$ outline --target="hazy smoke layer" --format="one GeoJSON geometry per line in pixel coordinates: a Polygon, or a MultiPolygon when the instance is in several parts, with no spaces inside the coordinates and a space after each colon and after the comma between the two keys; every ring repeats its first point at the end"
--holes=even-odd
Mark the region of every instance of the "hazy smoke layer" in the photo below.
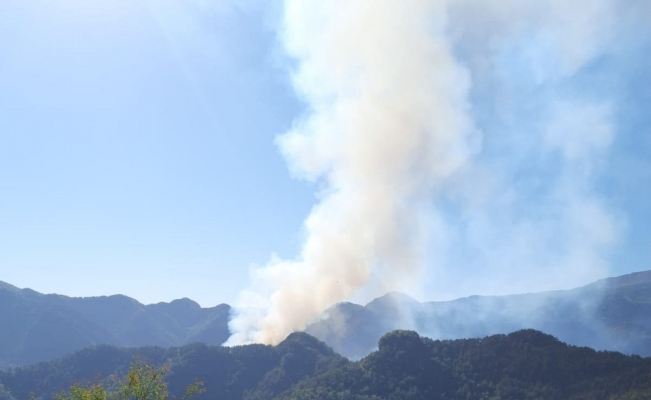
{"type": "Polygon", "coordinates": [[[633,32],[643,22],[626,14],[635,8],[639,15],[645,15],[643,3],[619,3],[609,0],[567,2],[552,0],[525,2],[506,0],[491,2],[464,0],[450,2],[449,15],[450,36],[458,56],[469,68],[473,81],[473,114],[483,134],[482,148],[443,189],[437,200],[437,218],[431,246],[429,292],[447,300],[463,294],[503,294],[576,287],[607,275],[609,255],[623,228],[622,218],[603,193],[598,190],[600,177],[608,165],[609,150],[616,139],[617,84],[604,77],[617,75],[629,56],[616,54],[616,43],[631,42],[624,32],[633,32]]]}
{"type": "Polygon", "coordinates": [[[611,98],[588,87],[591,80],[575,81],[591,62],[611,52],[617,25],[622,23],[611,0],[567,2],[558,0],[516,1],[373,0],[308,2],[301,0],[286,0],[281,32],[285,49],[297,62],[293,77],[295,89],[308,105],[310,111],[277,141],[296,176],[322,183],[320,199],[305,222],[305,243],[296,260],[274,260],[252,273],[253,286],[242,294],[232,323],[230,345],[252,342],[275,343],[318,318],[325,308],[348,298],[371,282],[393,290],[415,273],[425,257],[435,280],[426,281],[430,289],[445,294],[453,282],[457,290],[468,282],[481,283],[484,294],[513,284],[520,291],[576,285],[604,275],[607,268],[607,253],[618,238],[622,224],[593,187],[616,133],[611,98]]]}
{"type": "Polygon", "coordinates": [[[446,36],[447,24],[445,2],[420,0],[380,1],[376,0],[311,2],[289,0],[285,2],[283,37],[287,51],[299,61],[294,80],[296,89],[310,106],[310,114],[296,123],[293,130],[279,138],[279,144],[296,175],[313,180],[322,179],[324,183],[321,199],[305,222],[306,238],[301,254],[295,261],[273,260],[264,268],[254,272],[254,288],[243,295],[243,307],[231,322],[232,344],[251,342],[277,343],[292,331],[302,329],[326,308],[348,297],[367,283],[374,267],[388,273],[395,270],[406,271],[418,266],[423,239],[421,223],[428,193],[460,167],[470,155],[473,129],[468,113],[467,95],[470,83],[468,73],[455,60],[446,36]]]}

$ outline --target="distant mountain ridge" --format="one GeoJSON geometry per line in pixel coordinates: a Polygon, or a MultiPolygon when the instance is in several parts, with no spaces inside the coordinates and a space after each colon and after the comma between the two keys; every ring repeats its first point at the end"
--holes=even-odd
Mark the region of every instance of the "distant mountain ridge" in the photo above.
{"type": "MultiPolygon", "coordinates": [[[[324,317],[307,327],[306,332],[325,342],[339,353],[353,359],[364,357],[376,348],[379,338],[392,330],[405,329],[438,339],[453,339],[479,337],[495,334],[503,334],[521,329],[536,329],[549,333],[570,344],[651,356],[651,270],[601,280],[577,289],[505,296],[473,296],[445,302],[419,302],[402,293],[390,293],[374,300],[364,306],[351,303],[339,303],[325,312],[324,317]]],[[[192,300],[182,299],[166,303],[144,305],[133,299],[121,295],[85,298],[74,298],[58,295],[44,295],[29,289],[20,289],[0,281],[0,368],[30,364],[52,359],[92,345],[105,344],[123,347],[155,346],[172,347],[195,342],[219,345],[229,338],[228,321],[231,306],[224,304],[210,308],[202,308],[192,300]]]]}
{"type": "Polygon", "coordinates": [[[224,304],[209,308],[202,308],[192,300],[184,299],[149,305],[144,305],[133,299],[122,295],[84,298],[75,298],[52,294],[44,295],[29,289],[20,289],[0,281],[0,323],[2,327],[0,334],[0,367],[28,364],[52,359],[95,344],[107,344],[124,347],[136,347],[150,345],[169,347],[195,342],[203,342],[215,345],[223,343],[229,337],[228,322],[230,306],[224,304]]]}
{"type": "Polygon", "coordinates": [[[504,296],[473,296],[445,302],[419,302],[402,293],[390,293],[374,300],[364,306],[350,303],[340,303],[327,310],[322,319],[308,326],[306,331],[327,343],[340,353],[353,358],[360,358],[374,350],[378,339],[387,332],[397,329],[409,329],[437,339],[452,339],[478,337],[506,333],[522,329],[537,329],[553,335],[570,344],[643,355],[651,357],[651,270],[617,277],[604,279],[576,289],[504,296]]]}

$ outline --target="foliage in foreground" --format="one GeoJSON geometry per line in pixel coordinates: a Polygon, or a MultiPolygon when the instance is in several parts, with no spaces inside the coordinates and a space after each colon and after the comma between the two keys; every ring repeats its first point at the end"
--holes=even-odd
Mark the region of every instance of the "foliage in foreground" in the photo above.
{"type": "MultiPolygon", "coordinates": [[[[70,391],[61,393],[54,396],[55,400],[166,400],[169,396],[165,377],[169,370],[169,364],[157,367],[144,362],[140,359],[136,359],[132,364],[126,376],[120,380],[114,377],[106,384],[100,383],[74,384],[70,391]]],[[[187,387],[183,400],[187,400],[194,395],[204,391],[202,382],[197,381],[187,387]]]]}

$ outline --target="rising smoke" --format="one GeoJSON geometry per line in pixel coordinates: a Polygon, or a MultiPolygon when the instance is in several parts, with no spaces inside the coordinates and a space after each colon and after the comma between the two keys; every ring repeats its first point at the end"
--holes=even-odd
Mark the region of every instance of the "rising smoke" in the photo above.
{"type": "Polygon", "coordinates": [[[502,267],[525,291],[533,273],[546,272],[542,287],[558,284],[561,274],[569,286],[605,274],[608,249],[616,242],[622,224],[594,190],[595,177],[616,134],[608,98],[588,99],[579,92],[565,90],[569,80],[590,62],[609,52],[617,22],[612,1],[518,1],[372,0],[311,2],[287,0],[284,5],[280,36],[288,55],[297,61],[292,77],[295,90],[308,106],[308,112],[277,140],[294,176],[321,184],[319,200],[305,221],[305,241],[296,260],[273,259],[264,267],[252,271],[252,287],[241,294],[230,328],[233,333],[228,343],[278,343],[294,330],[302,330],[335,303],[349,298],[367,285],[380,282],[383,288],[394,290],[420,274],[425,257],[437,277],[454,277],[467,264],[467,272],[486,277],[502,267]],[[482,100],[491,106],[473,107],[482,100]]]}

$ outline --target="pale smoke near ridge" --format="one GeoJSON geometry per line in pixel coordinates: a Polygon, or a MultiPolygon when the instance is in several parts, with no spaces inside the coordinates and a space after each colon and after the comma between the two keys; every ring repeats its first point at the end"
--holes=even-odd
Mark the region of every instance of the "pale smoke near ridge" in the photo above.
{"type": "Polygon", "coordinates": [[[240,295],[228,345],[253,342],[276,343],[318,318],[325,309],[355,294],[379,276],[393,291],[399,287],[401,277],[417,277],[426,250],[437,279],[429,288],[444,293],[449,286],[481,282],[485,291],[508,284],[523,290],[552,289],[562,281],[568,287],[602,276],[607,270],[606,253],[617,240],[622,224],[593,189],[596,172],[615,137],[612,102],[561,90],[570,78],[591,61],[611,51],[612,33],[617,22],[613,1],[497,1],[285,1],[282,31],[283,46],[298,63],[293,78],[295,89],[309,106],[308,114],[277,142],[296,176],[322,183],[320,199],[305,222],[305,242],[297,260],[275,260],[252,272],[252,287],[240,295]],[[476,129],[470,106],[471,84],[491,92],[500,129],[476,129]],[[522,122],[517,115],[521,93],[543,87],[543,97],[526,99],[540,109],[522,122]],[[499,158],[483,155],[481,142],[498,150],[499,158]],[[518,179],[518,170],[553,170],[546,175],[540,172],[518,179]],[[442,208],[433,199],[445,200],[442,208]]]}
{"type": "Polygon", "coordinates": [[[482,122],[483,148],[442,191],[447,201],[454,204],[453,211],[447,210],[437,222],[433,240],[436,253],[429,261],[431,279],[426,287],[441,298],[456,298],[459,294],[500,294],[572,288],[608,275],[608,258],[624,228],[624,219],[606,198],[595,189],[600,175],[608,165],[608,152],[617,135],[616,117],[617,105],[600,87],[602,81],[594,81],[586,87],[586,71],[600,58],[615,64],[618,41],[625,43],[630,38],[616,36],[644,23],[647,5],[639,2],[616,2],[609,0],[566,2],[557,0],[524,2],[505,0],[494,2],[462,0],[450,3],[450,36],[458,54],[468,66],[472,76],[474,96],[484,96],[484,110],[475,113],[490,113],[491,123],[482,122]]]}
{"type": "Polygon", "coordinates": [[[293,331],[302,329],[328,307],[351,296],[368,282],[372,269],[408,271],[419,265],[424,238],[421,218],[426,209],[424,196],[459,168],[470,156],[476,134],[468,114],[467,95],[470,83],[467,71],[454,60],[446,35],[445,2],[414,0],[402,1],[347,1],[307,2],[285,1],[283,35],[286,49],[299,63],[293,79],[297,91],[310,106],[309,115],[297,122],[291,131],[279,138],[279,144],[295,175],[313,180],[322,179],[324,185],[320,200],[305,222],[305,243],[297,260],[272,260],[267,266],[252,273],[253,288],[242,295],[237,315],[232,319],[230,345],[253,342],[278,343],[293,331]]]}

